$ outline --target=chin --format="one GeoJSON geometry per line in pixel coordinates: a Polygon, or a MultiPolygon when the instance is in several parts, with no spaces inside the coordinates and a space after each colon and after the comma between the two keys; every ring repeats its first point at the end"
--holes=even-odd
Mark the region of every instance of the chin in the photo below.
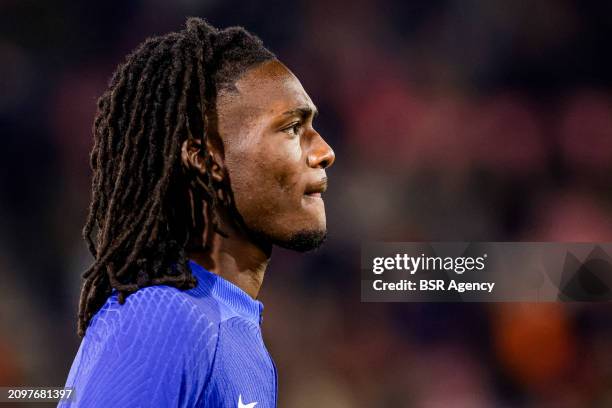
{"type": "Polygon", "coordinates": [[[303,230],[295,232],[287,239],[281,240],[277,240],[273,243],[280,247],[300,252],[307,252],[319,248],[326,239],[327,233],[326,229],[314,229],[310,230],[303,230]]]}

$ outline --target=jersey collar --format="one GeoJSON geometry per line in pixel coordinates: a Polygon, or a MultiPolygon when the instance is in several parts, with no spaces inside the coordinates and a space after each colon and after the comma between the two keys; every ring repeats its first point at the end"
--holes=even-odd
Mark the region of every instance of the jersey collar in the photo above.
{"type": "Polygon", "coordinates": [[[263,304],[259,301],[253,298],[237,286],[223,278],[207,270],[192,260],[188,261],[193,274],[198,278],[198,286],[202,285],[209,289],[212,296],[217,300],[225,304],[241,316],[250,321],[256,324],[261,324],[263,311],[263,304]]]}

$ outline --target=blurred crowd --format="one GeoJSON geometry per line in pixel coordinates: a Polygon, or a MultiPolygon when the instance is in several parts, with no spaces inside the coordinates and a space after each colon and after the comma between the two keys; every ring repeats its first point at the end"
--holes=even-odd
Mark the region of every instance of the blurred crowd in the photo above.
{"type": "Polygon", "coordinates": [[[466,407],[612,407],[612,309],[609,304],[381,304],[360,302],[360,244],[365,241],[612,241],[612,57],[608,44],[612,36],[612,2],[555,0],[524,2],[493,0],[399,1],[381,0],[269,2],[203,0],[104,2],[1,0],[0,6],[0,124],[3,146],[0,199],[0,385],[62,386],[79,343],[75,328],[80,275],[91,261],[80,235],[89,202],[90,174],[88,162],[95,103],[118,62],[147,36],[181,29],[187,15],[201,16],[218,26],[241,25],[254,32],[297,74],[321,112],[315,125],[336,151],[337,161],[328,173],[331,183],[325,196],[329,231],[328,243],[314,254],[300,255],[276,249],[260,298],[265,305],[263,333],[279,369],[279,407],[466,407]]]}

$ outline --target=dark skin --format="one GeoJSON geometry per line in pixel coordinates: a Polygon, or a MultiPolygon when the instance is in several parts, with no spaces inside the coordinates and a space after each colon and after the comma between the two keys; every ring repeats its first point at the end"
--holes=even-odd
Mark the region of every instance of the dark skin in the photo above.
{"type": "MultiPolygon", "coordinates": [[[[279,60],[271,60],[248,69],[235,83],[235,89],[221,91],[217,97],[218,131],[222,146],[211,142],[208,147],[213,155],[212,177],[218,182],[229,182],[236,208],[244,221],[243,225],[235,222],[228,210],[222,209],[218,211],[221,229],[227,237],[213,231],[205,231],[211,243],[210,250],[190,250],[189,257],[210,271],[235,284],[252,297],[257,298],[274,244],[283,246],[299,233],[324,236],[326,231],[325,209],[321,194],[327,187],[326,168],[332,165],[335,158],[333,150],[313,127],[313,120],[317,112],[315,106],[297,78],[279,60]]],[[[184,165],[196,169],[203,174],[206,170],[202,158],[201,147],[197,141],[187,140],[182,147],[182,158],[184,165]]]]}

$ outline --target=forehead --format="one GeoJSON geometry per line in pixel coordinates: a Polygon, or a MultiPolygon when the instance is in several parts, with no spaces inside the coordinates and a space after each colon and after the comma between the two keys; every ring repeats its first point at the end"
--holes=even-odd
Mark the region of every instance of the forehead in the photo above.
{"type": "Polygon", "coordinates": [[[271,60],[258,65],[246,71],[235,83],[235,89],[220,92],[217,100],[220,120],[231,118],[232,122],[238,120],[242,122],[249,122],[256,118],[280,115],[286,111],[298,108],[310,108],[314,110],[313,103],[300,82],[290,70],[277,60],[271,60]]]}

